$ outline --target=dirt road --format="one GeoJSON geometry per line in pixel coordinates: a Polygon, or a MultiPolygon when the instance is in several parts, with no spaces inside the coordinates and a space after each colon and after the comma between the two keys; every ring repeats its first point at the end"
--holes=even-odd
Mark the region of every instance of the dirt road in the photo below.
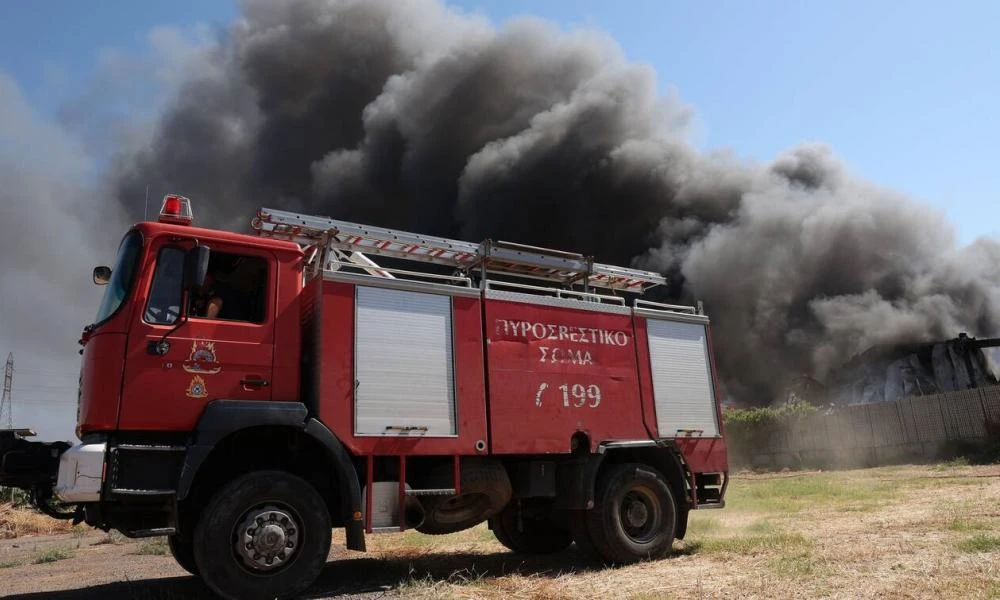
{"type": "MultiPolygon", "coordinates": [[[[885,468],[828,473],[742,474],[733,481],[727,509],[694,514],[686,541],[677,543],[675,557],[616,569],[588,565],[574,549],[543,558],[519,557],[505,551],[484,526],[454,536],[430,537],[410,532],[370,537],[371,553],[345,552],[340,536],[335,536],[331,561],[306,598],[379,598],[389,596],[428,598],[637,598],[1000,598],[1000,466],[939,465],[885,468]]],[[[21,599],[81,600],[118,598],[150,600],[212,597],[200,582],[174,564],[162,540],[130,541],[93,532],[0,541],[0,595],[21,599]]]]}

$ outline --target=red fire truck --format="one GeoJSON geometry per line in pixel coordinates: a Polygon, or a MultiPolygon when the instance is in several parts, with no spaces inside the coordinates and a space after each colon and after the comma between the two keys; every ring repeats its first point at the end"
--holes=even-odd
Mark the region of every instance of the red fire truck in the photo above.
{"type": "Polygon", "coordinates": [[[34,442],[24,430],[0,435],[0,483],[30,490],[37,505],[49,514],[135,537],[166,536],[176,561],[224,598],[264,598],[299,593],[314,581],[328,558],[332,528],[344,527],[347,549],[363,551],[368,534],[412,529],[432,535],[456,532],[486,522],[501,543],[516,553],[560,552],[575,542],[581,552],[612,564],[665,556],[675,539],[684,537],[689,510],[723,507],[728,477],[709,322],[699,308],[645,302],[634,296],[665,281],[659,274],[601,264],[583,255],[489,240],[476,244],[261,208],[248,235],[194,227],[190,199],[165,196],[159,220],[137,224],[124,235],[113,267],[96,267],[93,280],[106,288],[95,322],[84,329],[76,444],[34,442]]]}

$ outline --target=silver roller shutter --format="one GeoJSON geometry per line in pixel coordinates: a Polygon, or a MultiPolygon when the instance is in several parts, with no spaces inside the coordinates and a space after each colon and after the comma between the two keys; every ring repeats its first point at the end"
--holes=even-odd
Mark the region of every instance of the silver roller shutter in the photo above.
{"type": "Polygon", "coordinates": [[[356,326],[356,353],[355,432],[361,435],[456,435],[451,297],[444,295],[371,287],[358,286],[357,291],[356,326]],[[403,433],[398,427],[422,428],[403,433]]]}
{"type": "Polygon", "coordinates": [[[677,430],[702,430],[701,436],[718,436],[717,412],[709,361],[705,326],[700,323],[680,322],[652,319],[647,319],[647,328],[658,429],[660,437],[674,437],[680,435],[677,430]]]}

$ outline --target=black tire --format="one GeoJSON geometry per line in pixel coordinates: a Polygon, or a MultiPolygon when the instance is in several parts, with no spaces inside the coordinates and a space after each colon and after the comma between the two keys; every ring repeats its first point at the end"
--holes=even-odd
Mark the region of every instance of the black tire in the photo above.
{"type": "Polygon", "coordinates": [[[332,527],[326,504],[316,490],[303,479],[282,471],[257,471],[242,476],[223,486],[207,504],[195,529],[194,544],[195,560],[202,578],[213,591],[224,598],[243,599],[260,599],[292,596],[307,589],[320,574],[330,550],[332,527]],[[244,541],[250,549],[244,553],[244,541]]]}
{"type": "Polygon", "coordinates": [[[595,496],[595,507],[587,513],[587,529],[598,554],[605,560],[614,564],[628,564],[647,558],[659,558],[671,552],[675,532],[677,509],[673,495],[668,484],[659,472],[647,465],[631,463],[612,466],[599,478],[595,496]]]}
{"type": "Polygon", "coordinates": [[[552,511],[552,501],[545,499],[527,499],[520,501],[512,501],[498,514],[489,520],[490,527],[499,542],[514,552],[528,554],[549,554],[565,550],[573,541],[569,531],[554,521],[552,511]]]}
{"type": "Polygon", "coordinates": [[[178,564],[180,566],[191,574],[196,576],[200,575],[194,556],[194,545],[193,540],[183,540],[177,535],[170,535],[168,538],[168,546],[173,557],[178,564]]]}
{"type": "Polygon", "coordinates": [[[567,520],[570,532],[574,542],[581,553],[589,559],[600,557],[592,539],[588,528],[587,517],[589,511],[585,510],[568,510],[567,520]]]}
{"type": "MultiPolygon", "coordinates": [[[[429,496],[421,499],[425,510],[424,522],[416,530],[427,535],[441,535],[453,533],[473,527],[499,513],[510,500],[512,493],[511,483],[505,468],[500,463],[486,463],[482,464],[462,465],[460,495],[456,496],[429,496]]],[[[443,468],[431,480],[442,480],[443,468]]],[[[451,481],[450,472],[451,467],[447,467],[449,476],[447,481],[451,481]]]]}

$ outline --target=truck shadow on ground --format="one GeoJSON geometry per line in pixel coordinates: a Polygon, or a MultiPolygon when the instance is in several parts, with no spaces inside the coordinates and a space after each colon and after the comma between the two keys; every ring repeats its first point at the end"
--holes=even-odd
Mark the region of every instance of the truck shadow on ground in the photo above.
{"type": "MultiPolygon", "coordinates": [[[[504,553],[482,554],[477,553],[429,552],[406,556],[346,558],[329,563],[316,581],[301,598],[315,600],[327,598],[352,597],[390,593],[407,584],[445,582],[462,585],[487,582],[491,579],[512,574],[553,578],[570,573],[615,568],[586,560],[574,547],[564,552],[538,557],[504,553]]],[[[104,600],[110,598],[141,600],[195,600],[217,598],[195,577],[175,577],[169,578],[117,582],[70,590],[31,593],[9,596],[10,600],[104,600]]]]}

